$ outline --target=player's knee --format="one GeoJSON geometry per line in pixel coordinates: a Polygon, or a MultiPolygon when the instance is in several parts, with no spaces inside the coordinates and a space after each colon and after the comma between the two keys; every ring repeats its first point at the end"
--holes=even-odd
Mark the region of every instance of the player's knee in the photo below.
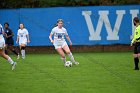
{"type": "Polygon", "coordinates": [[[133,54],[133,57],[136,58],[138,57],[138,54],[133,54]]]}
{"type": "Polygon", "coordinates": [[[140,58],[140,53],[136,56],[140,58]]]}
{"type": "Polygon", "coordinates": [[[66,51],[66,54],[70,54],[71,52],[70,51],[66,51]]]}

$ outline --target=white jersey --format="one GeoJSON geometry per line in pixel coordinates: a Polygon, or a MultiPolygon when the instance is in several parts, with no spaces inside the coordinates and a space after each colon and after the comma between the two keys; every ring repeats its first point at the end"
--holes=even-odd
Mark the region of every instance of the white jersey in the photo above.
{"type": "Polygon", "coordinates": [[[0,43],[3,42],[5,42],[3,35],[2,31],[3,33],[4,31],[2,25],[0,23],[0,43]]]}
{"type": "Polygon", "coordinates": [[[27,42],[27,35],[29,34],[27,29],[23,28],[25,29],[19,29],[17,35],[19,38],[19,44],[23,44],[21,43],[26,44],[27,42]]]}
{"type": "Polygon", "coordinates": [[[67,31],[63,26],[62,28],[54,27],[51,32],[52,35],[53,33],[54,37],[54,45],[60,45],[65,42],[65,36],[68,35],[67,31]]]}

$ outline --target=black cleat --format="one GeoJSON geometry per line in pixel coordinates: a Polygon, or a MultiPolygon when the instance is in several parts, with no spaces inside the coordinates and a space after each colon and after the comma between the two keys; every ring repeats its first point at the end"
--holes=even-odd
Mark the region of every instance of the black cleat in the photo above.
{"type": "Polygon", "coordinates": [[[135,70],[139,70],[138,66],[137,68],[133,69],[135,70]]]}

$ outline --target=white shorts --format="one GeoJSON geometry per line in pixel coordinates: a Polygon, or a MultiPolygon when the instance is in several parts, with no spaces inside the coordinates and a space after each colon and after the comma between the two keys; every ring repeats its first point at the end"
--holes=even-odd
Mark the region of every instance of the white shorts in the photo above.
{"type": "Polygon", "coordinates": [[[62,48],[67,45],[66,41],[64,42],[60,45],[54,44],[55,49],[62,48]]]}
{"type": "Polygon", "coordinates": [[[5,46],[5,41],[1,42],[0,43],[0,49],[3,49],[5,46]]]}
{"type": "Polygon", "coordinates": [[[21,40],[23,41],[19,41],[19,45],[25,44],[26,46],[27,44],[27,40],[21,40]]]}

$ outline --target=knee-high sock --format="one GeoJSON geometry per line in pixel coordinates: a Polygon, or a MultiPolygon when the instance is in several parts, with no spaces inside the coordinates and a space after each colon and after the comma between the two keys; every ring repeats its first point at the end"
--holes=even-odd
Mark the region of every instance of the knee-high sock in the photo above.
{"type": "Polygon", "coordinates": [[[23,46],[21,48],[21,53],[22,57],[25,57],[25,48],[27,47],[23,46]]]}
{"type": "Polygon", "coordinates": [[[66,58],[61,58],[64,63],[66,62],[66,58]]]}
{"type": "Polygon", "coordinates": [[[21,51],[22,57],[25,57],[25,50],[23,48],[21,51]]]}
{"type": "Polygon", "coordinates": [[[17,55],[19,54],[14,50],[12,50],[13,53],[17,55]]]}
{"type": "Polygon", "coordinates": [[[75,62],[75,60],[71,52],[69,55],[68,53],[68,56],[72,62],[75,62]]]}
{"type": "Polygon", "coordinates": [[[135,68],[139,68],[138,67],[139,60],[137,56],[135,59],[134,57],[134,60],[135,68]]]}
{"type": "Polygon", "coordinates": [[[9,57],[8,60],[9,63],[12,64],[15,62],[9,57]]]}

